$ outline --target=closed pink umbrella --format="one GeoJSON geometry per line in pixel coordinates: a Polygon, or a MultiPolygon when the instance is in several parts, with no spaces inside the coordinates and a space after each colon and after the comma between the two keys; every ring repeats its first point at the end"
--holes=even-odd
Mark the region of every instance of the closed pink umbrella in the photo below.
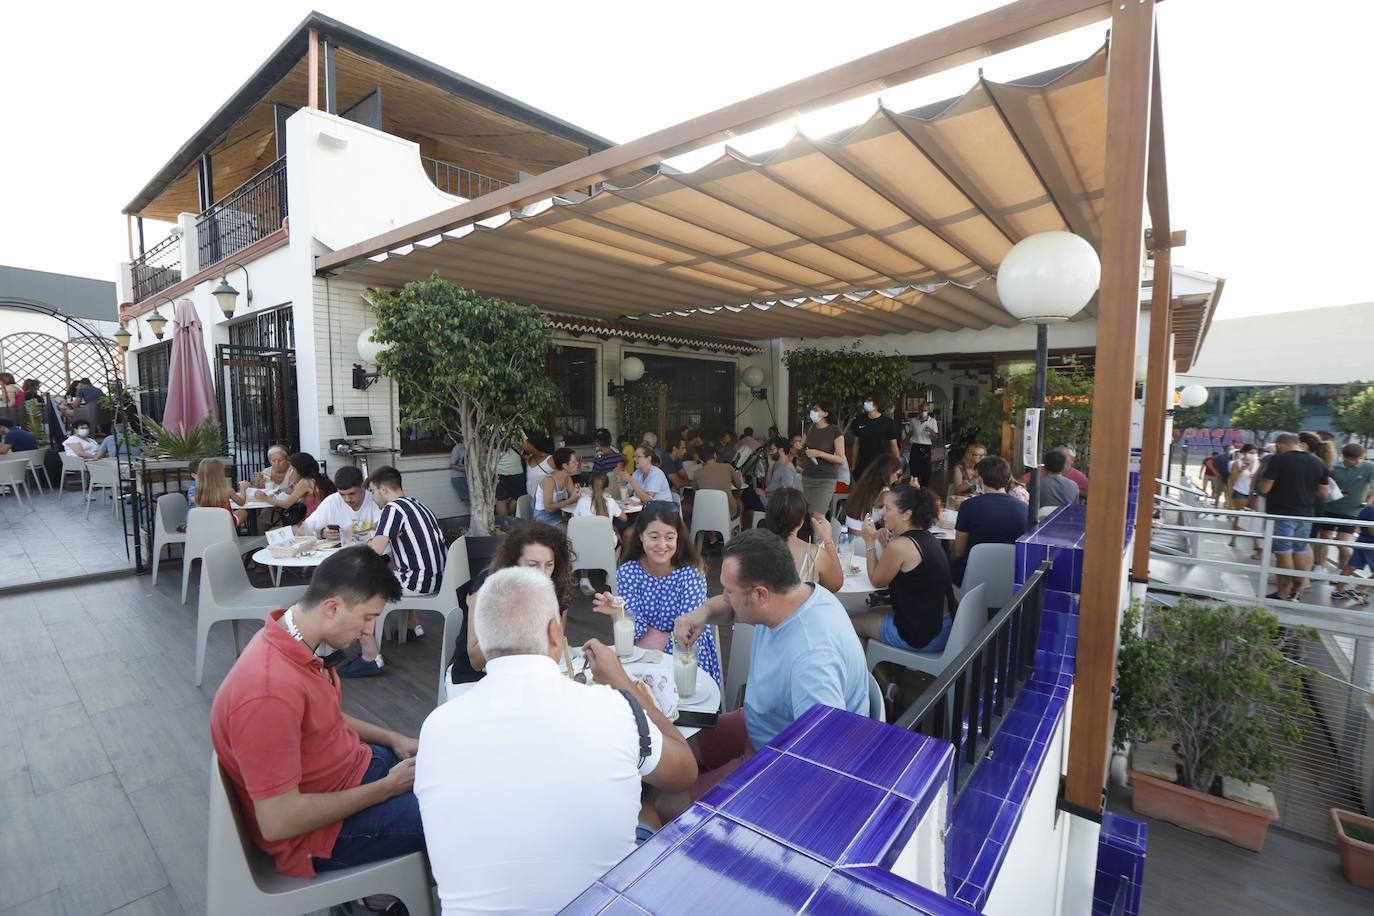
{"type": "Polygon", "coordinates": [[[208,417],[218,420],[214,385],[204,344],[202,326],[194,305],[189,299],[177,302],[173,320],[175,326],[168,373],[168,392],[161,424],[170,431],[183,433],[199,425],[208,417]]]}

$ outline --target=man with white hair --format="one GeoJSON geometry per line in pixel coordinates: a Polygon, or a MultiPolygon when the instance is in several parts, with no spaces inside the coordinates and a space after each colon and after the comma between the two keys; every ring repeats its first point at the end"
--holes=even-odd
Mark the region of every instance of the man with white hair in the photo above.
{"type": "Polygon", "coordinates": [[[487,661],[485,679],[429,715],[422,729],[415,781],[429,857],[445,916],[481,912],[554,913],[622,859],[659,824],[650,807],[641,803],[641,780],[668,792],[684,792],[697,777],[697,766],[687,743],[656,707],[646,688],[631,681],[612,650],[594,638],[584,646],[597,685],[587,686],[566,678],[558,665],[564,638],[554,586],[546,574],[519,566],[495,572],[485,581],[472,621],[478,644],[487,661]]]}

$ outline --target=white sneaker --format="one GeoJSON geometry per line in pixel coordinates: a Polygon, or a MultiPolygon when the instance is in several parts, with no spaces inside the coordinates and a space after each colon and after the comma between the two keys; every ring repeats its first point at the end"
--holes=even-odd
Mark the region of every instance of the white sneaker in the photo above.
{"type": "Polygon", "coordinates": [[[580,577],[579,586],[582,593],[586,596],[593,596],[595,591],[588,577],[580,577]]]}

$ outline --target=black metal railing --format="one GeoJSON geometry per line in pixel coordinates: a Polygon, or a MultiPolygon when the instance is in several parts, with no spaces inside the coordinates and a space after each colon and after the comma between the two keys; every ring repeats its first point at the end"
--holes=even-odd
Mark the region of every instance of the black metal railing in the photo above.
{"type": "Polygon", "coordinates": [[[473,199],[511,184],[512,182],[485,175],[442,160],[421,156],[422,166],[430,180],[442,191],[469,199],[473,199]]]}
{"type": "Polygon", "coordinates": [[[203,269],[235,254],[280,229],[288,214],[286,157],[282,157],[258,173],[199,216],[197,223],[199,267],[203,269]]]}
{"type": "Polygon", "coordinates": [[[996,736],[1009,707],[1033,672],[1050,561],[1043,563],[1005,607],[998,612],[941,675],[894,724],[952,743],[955,749],[955,797],[960,794],[992,739],[996,736]]]}
{"type": "Polygon", "coordinates": [[[179,231],[170,235],[132,262],[133,301],[137,302],[177,283],[182,279],[180,237],[179,231]]]}

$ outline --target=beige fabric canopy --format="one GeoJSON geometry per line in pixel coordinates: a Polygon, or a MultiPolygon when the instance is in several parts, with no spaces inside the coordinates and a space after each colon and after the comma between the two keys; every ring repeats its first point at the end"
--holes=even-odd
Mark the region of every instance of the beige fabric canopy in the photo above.
{"type": "Polygon", "coordinates": [[[691,173],[668,170],[626,188],[607,183],[590,196],[571,194],[348,263],[352,276],[380,286],[397,286],[435,271],[461,285],[551,310],[600,318],[629,319],[658,328],[750,338],[891,333],[1014,325],[989,281],[1009,247],[1029,233],[1068,228],[1098,245],[1105,160],[1105,84],[1106,48],[1079,64],[1008,84],[980,81],[954,102],[902,114],[880,106],[863,124],[840,136],[819,139],[800,136],[758,160],[731,150],[691,173]]]}

